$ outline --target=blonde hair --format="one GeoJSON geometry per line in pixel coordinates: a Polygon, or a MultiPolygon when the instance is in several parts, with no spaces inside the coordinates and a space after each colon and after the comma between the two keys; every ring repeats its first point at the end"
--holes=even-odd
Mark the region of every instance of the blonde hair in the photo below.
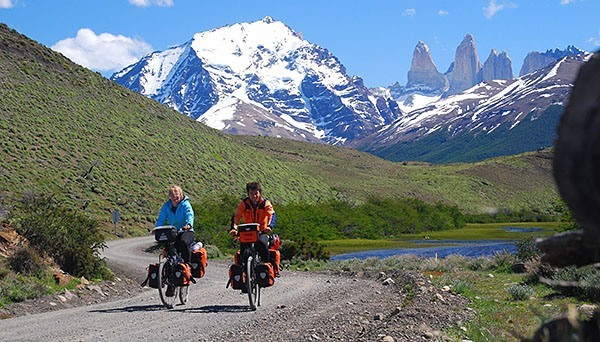
{"type": "Polygon", "coordinates": [[[169,187],[168,192],[169,196],[172,193],[176,193],[182,195],[183,195],[183,191],[181,187],[174,185],[169,187]]]}

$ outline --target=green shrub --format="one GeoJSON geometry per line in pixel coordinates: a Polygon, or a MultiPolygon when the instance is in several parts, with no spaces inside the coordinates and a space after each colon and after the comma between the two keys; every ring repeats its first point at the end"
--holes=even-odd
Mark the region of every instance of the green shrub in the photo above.
{"type": "Polygon", "coordinates": [[[23,247],[14,252],[8,259],[8,264],[11,270],[15,272],[20,274],[33,276],[39,278],[43,276],[47,268],[40,257],[35,250],[29,248],[23,247]]]}
{"type": "Polygon", "coordinates": [[[4,277],[0,283],[0,307],[11,303],[25,301],[23,300],[37,298],[50,293],[50,288],[42,283],[35,282],[31,279],[21,275],[12,273],[4,277]]]}
{"type": "Polygon", "coordinates": [[[526,261],[534,259],[542,254],[538,247],[533,237],[529,237],[524,239],[517,241],[516,245],[517,249],[517,256],[518,260],[522,261],[526,261]]]}
{"type": "Polygon", "coordinates": [[[491,259],[490,269],[498,272],[507,273],[512,273],[512,267],[516,262],[516,256],[509,252],[503,251],[504,252],[495,253],[491,259]]]}
{"type": "Polygon", "coordinates": [[[533,294],[533,290],[530,286],[524,285],[509,285],[506,289],[513,301],[514,300],[524,300],[530,298],[533,294]]]}
{"type": "Polygon", "coordinates": [[[600,301],[600,287],[598,287],[600,283],[600,271],[596,270],[593,266],[575,267],[571,266],[556,270],[551,276],[550,279],[554,281],[554,289],[566,295],[574,296],[584,300],[596,301],[600,301]]]}
{"type": "Polygon", "coordinates": [[[466,295],[472,291],[472,285],[470,282],[458,279],[456,279],[453,283],[451,287],[453,293],[460,294],[466,295]]]}
{"type": "Polygon", "coordinates": [[[31,194],[23,198],[16,213],[15,226],[17,231],[28,239],[32,247],[36,249],[40,254],[45,254],[53,258],[58,265],[65,271],[76,276],[84,276],[89,279],[104,278],[110,278],[112,274],[106,265],[105,261],[100,259],[99,254],[100,249],[105,248],[104,238],[98,227],[98,222],[79,211],[70,209],[50,196],[45,195],[39,196],[31,194]]]}
{"type": "Polygon", "coordinates": [[[325,251],[324,247],[317,242],[302,238],[297,241],[284,240],[280,247],[280,251],[282,260],[293,260],[291,259],[309,260],[313,259],[318,260],[329,260],[330,256],[329,252],[325,251]]]}

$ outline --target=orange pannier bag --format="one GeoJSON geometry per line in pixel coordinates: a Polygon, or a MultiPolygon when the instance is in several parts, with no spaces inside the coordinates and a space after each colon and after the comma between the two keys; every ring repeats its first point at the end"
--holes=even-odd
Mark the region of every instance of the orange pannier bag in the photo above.
{"type": "Polygon", "coordinates": [[[241,266],[236,264],[232,264],[229,269],[229,280],[226,287],[230,287],[230,284],[233,289],[238,290],[242,289],[245,285],[245,274],[241,266]]]}
{"type": "Polygon", "coordinates": [[[176,286],[188,286],[190,283],[192,275],[191,274],[191,270],[190,266],[186,263],[184,262],[180,262],[174,266],[173,273],[173,284],[176,286]]]}
{"type": "Polygon", "coordinates": [[[200,278],[204,277],[206,271],[207,263],[207,254],[206,249],[203,247],[196,250],[192,251],[190,262],[191,268],[191,273],[194,278],[200,278]]]}
{"type": "Polygon", "coordinates": [[[275,274],[273,269],[273,265],[268,262],[266,263],[261,263],[256,266],[257,280],[256,278],[257,284],[261,287],[269,287],[273,285],[275,280],[275,274]]]}
{"type": "Polygon", "coordinates": [[[281,258],[280,251],[276,249],[269,249],[269,256],[270,260],[269,260],[273,265],[274,270],[276,277],[279,273],[280,269],[280,260],[281,258]]]}

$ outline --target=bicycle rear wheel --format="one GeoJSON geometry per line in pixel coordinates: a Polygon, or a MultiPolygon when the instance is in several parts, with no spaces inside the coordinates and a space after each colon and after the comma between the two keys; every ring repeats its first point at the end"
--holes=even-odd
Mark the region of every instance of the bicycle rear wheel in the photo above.
{"type": "Polygon", "coordinates": [[[184,305],[185,304],[187,303],[189,290],[189,286],[181,286],[183,287],[178,287],[179,289],[179,294],[180,304],[184,305]]]}
{"type": "Polygon", "coordinates": [[[249,256],[246,263],[246,282],[249,301],[250,309],[254,311],[256,310],[259,302],[260,290],[259,286],[256,282],[255,271],[256,261],[253,256],[249,256]]]}
{"type": "Polygon", "coordinates": [[[159,286],[158,290],[161,301],[165,307],[169,309],[173,308],[175,301],[178,297],[179,287],[171,286],[169,276],[171,271],[170,269],[170,265],[166,259],[164,259],[159,262],[158,279],[159,286]],[[167,293],[170,286],[174,287],[172,293],[167,293]]]}

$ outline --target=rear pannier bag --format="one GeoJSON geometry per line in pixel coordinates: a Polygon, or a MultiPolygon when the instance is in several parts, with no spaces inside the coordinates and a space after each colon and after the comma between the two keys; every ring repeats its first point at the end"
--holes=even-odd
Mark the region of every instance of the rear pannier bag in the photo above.
{"type": "Polygon", "coordinates": [[[273,249],[269,249],[269,260],[273,265],[275,275],[277,276],[279,275],[280,267],[280,259],[281,261],[280,251],[278,250],[273,249]]]}
{"type": "Polygon", "coordinates": [[[207,254],[206,249],[202,247],[199,249],[192,252],[190,261],[191,269],[191,273],[194,278],[200,278],[204,277],[206,269],[207,263],[207,254]]]}
{"type": "Polygon", "coordinates": [[[188,286],[190,282],[191,274],[190,266],[184,262],[180,262],[174,266],[173,273],[172,271],[173,280],[172,280],[174,285],[177,286],[188,286]]]}
{"type": "Polygon", "coordinates": [[[256,274],[257,282],[260,287],[269,287],[274,284],[275,274],[273,269],[273,265],[270,263],[260,263],[256,268],[256,274]]]}
{"type": "Polygon", "coordinates": [[[237,290],[241,290],[245,285],[245,272],[244,274],[243,269],[240,265],[234,264],[233,263],[230,267],[229,272],[229,283],[233,289],[237,290]]]}

